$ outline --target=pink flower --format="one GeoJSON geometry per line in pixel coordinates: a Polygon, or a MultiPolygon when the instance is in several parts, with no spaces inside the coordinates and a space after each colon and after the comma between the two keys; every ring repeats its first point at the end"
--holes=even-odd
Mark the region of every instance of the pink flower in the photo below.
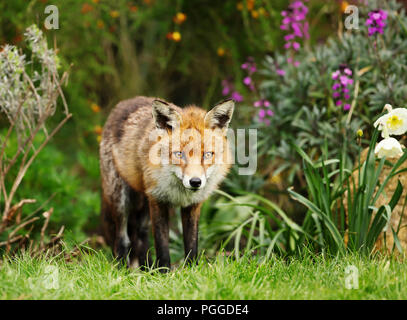
{"type": "Polygon", "coordinates": [[[262,104],[262,100],[259,100],[254,102],[254,107],[258,107],[262,106],[263,102],[262,104]]]}
{"type": "Polygon", "coordinates": [[[340,71],[338,70],[332,73],[332,78],[333,80],[337,80],[340,74],[340,71]]]}
{"type": "Polygon", "coordinates": [[[288,50],[288,49],[292,48],[295,52],[299,50],[301,45],[298,41],[292,41],[296,38],[309,38],[309,34],[308,32],[309,28],[309,24],[306,20],[306,16],[308,12],[308,8],[304,5],[303,1],[296,0],[290,4],[288,10],[281,11],[281,14],[283,17],[280,29],[285,30],[290,32],[284,36],[285,43],[284,48],[288,50]]]}
{"type": "Polygon", "coordinates": [[[293,44],[292,45],[294,50],[298,51],[300,47],[300,44],[297,42],[293,42],[293,44]]]}
{"type": "Polygon", "coordinates": [[[252,80],[250,77],[245,77],[243,81],[244,84],[248,86],[251,84],[252,80]]]}
{"type": "Polygon", "coordinates": [[[384,33],[384,29],[386,25],[386,22],[388,15],[387,11],[383,10],[379,9],[381,10],[376,10],[369,12],[365,25],[368,26],[368,36],[372,36],[377,33],[382,34],[384,33]]]}
{"type": "Polygon", "coordinates": [[[235,91],[234,91],[231,96],[232,99],[236,102],[242,102],[244,100],[242,95],[239,92],[235,91]]]}

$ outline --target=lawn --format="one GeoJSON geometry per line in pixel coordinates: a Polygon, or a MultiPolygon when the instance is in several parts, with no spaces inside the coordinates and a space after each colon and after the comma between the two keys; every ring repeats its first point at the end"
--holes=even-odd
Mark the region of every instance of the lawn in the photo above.
{"type": "Polygon", "coordinates": [[[67,263],[61,258],[43,258],[33,259],[24,255],[14,258],[10,261],[4,261],[0,268],[0,299],[188,299],[361,299],[407,299],[407,265],[395,259],[390,260],[382,257],[366,258],[355,255],[347,255],[341,258],[329,258],[308,255],[300,259],[285,259],[274,257],[268,261],[260,261],[256,259],[243,258],[238,261],[218,255],[215,259],[200,262],[198,266],[190,267],[179,266],[167,274],[161,274],[157,271],[141,272],[137,270],[129,271],[117,268],[109,257],[101,252],[83,254],[79,262],[67,263]],[[348,276],[346,269],[350,266],[355,267],[358,273],[358,288],[346,289],[346,280],[348,276]]]}

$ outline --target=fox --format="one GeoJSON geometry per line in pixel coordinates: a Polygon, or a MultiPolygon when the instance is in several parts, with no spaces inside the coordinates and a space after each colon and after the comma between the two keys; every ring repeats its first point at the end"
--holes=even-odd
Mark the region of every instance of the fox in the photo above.
{"type": "Polygon", "coordinates": [[[225,178],[231,166],[231,147],[227,137],[227,131],[236,105],[232,99],[217,103],[209,112],[193,104],[182,108],[159,98],[137,96],[137,97],[119,102],[111,111],[103,128],[100,144],[101,204],[102,232],[115,257],[127,267],[146,267],[151,265],[149,234],[151,226],[156,256],[156,265],[163,273],[171,269],[169,249],[169,216],[174,208],[180,207],[185,257],[186,264],[196,262],[198,253],[198,226],[202,204],[213,192],[225,178]]]}

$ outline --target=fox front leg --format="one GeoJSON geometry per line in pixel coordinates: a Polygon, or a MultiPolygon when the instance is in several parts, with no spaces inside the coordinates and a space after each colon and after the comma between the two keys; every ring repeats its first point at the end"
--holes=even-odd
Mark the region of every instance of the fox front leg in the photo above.
{"type": "Polygon", "coordinates": [[[197,263],[198,245],[198,225],[200,214],[201,204],[195,204],[181,209],[181,213],[183,230],[184,243],[185,257],[188,264],[190,264],[195,261],[197,263]]]}
{"type": "Polygon", "coordinates": [[[155,243],[157,266],[167,268],[169,269],[160,269],[160,272],[168,272],[170,269],[169,241],[169,208],[167,204],[157,202],[153,200],[149,200],[150,215],[152,223],[152,229],[155,243]]]}

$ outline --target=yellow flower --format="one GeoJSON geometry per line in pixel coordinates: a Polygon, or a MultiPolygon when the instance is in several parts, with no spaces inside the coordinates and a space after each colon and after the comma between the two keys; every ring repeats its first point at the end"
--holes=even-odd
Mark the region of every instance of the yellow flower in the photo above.
{"type": "Polygon", "coordinates": [[[386,104],[385,109],[389,112],[382,116],[374,123],[374,127],[378,127],[382,132],[382,137],[386,138],[390,135],[400,135],[404,134],[407,130],[407,108],[398,108],[392,109],[392,105],[386,104]]]}
{"type": "Polygon", "coordinates": [[[392,130],[394,130],[398,128],[403,124],[403,120],[399,117],[397,115],[393,115],[389,117],[386,122],[387,126],[392,130]]]}
{"type": "Polygon", "coordinates": [[[92,0],[93,3],[98,4],[100,0],[92,0]]]}
{"type": "Polygon", "coordinates": [[[120,14],[119,11],[115,10],[111,10],[113,11],[110,11],[110,15],[112,18],[116,18],[119,17],[120,14]]]}
{"type": "Polygon", "coordinates": [[[103,21],[99,19],[98,21],[97,19],[97,28],[101,29],[104,28],[104,22],[103,21]]]}
{"type": "Polygon", "coordinates": [[[102,138],[101,135],[98,135],[97,138],[98,143],[100,143],[102,138]]]}
{"type": "Polygon", "coordinates": [[[264,16],[268,13],[267,12],[264,7],[260,7],[258,10],[259,15],[264,16]]]}
{"type": "Polygon", "coordinates": [[[129,8],[131,12],[137,12],[138,11],[138,7],[135,5],[129,5],[129,8]]]}
{"type": "Polygon", "coordinates": [[[363,136],[363,132],[360,128],[358,131],[357,129],[357,136],[362,137],[363,136]]]}
{"type": "Polygon", "coordinates": [[[341,4],[341,12],[344,13],[346,9],[349,5],[350,4],[346,1],[342,1],[341,4]]]}
{"type": "Polygon", "coordinates": [[[251,10],[251,14],[254,19],[257,19],[259,16],[259,12],[257,10],[253,10],[252,12],[251,10]]]}
{"type": "Polygon", "coordinates": [[[280,184],[282,181],[282,179],[280,175],[278,174],[276,175],[272,175],[274,176],[270,177],[269,181],[274,184],[280,184]]]}
{"type": "Polygon", "coordinates": [[[176,31],[172,33],[172,39],[177,42],[179,42],[181,39],[181,34],[177,31],[176,31]]]}
{"type": "Polygon", "coordinates": [[[99,107],[97,104],[93,103],[92,102],[91,107],[92,111],[95,113],[97,113],[101,111],[100,105],[99,107]]]}
{"type": "Polygon", "coordinates": [[[86,3],[84,3],[81,9],[81,13],[83,14],[87,14],[87,13],[92,11],[93,9],[94,8],[90,5],[86,3]]]}
{"type": "Polygon", "coordinates": [[[242,11],[243,9],[243,4],[244,3],[240,2],[239,3],[238,2],[236,6],[237,10],[242,11]]]}
{"type": "Polygon", "coordinates": [[[221,57],[224,56],[225,52],[225,49],[221,47],[220,46],[217,50],[217,55],[221,57]]]}
{"type": "Polygon", "coordinates": [[[100,125],[96,125],[98,126],[95,126],[93,130],[97,135],[101,135],[102,134],[102,130],[103,130],[101,126],[100,125]]]}
{"type": "Polygon", "coordinates": [[[255,0],[247,0],[246,3],[247,9],[250,11],[254,9],[254,4],[255,0]]]}
{"type": "Polygon", "coordinates": [[[185,14],[181,12],[177,13],[173,19],[173,21],[177,24],[183,24],[181,23],[185,22],[186,18],[187,18],[185,14]]]}

